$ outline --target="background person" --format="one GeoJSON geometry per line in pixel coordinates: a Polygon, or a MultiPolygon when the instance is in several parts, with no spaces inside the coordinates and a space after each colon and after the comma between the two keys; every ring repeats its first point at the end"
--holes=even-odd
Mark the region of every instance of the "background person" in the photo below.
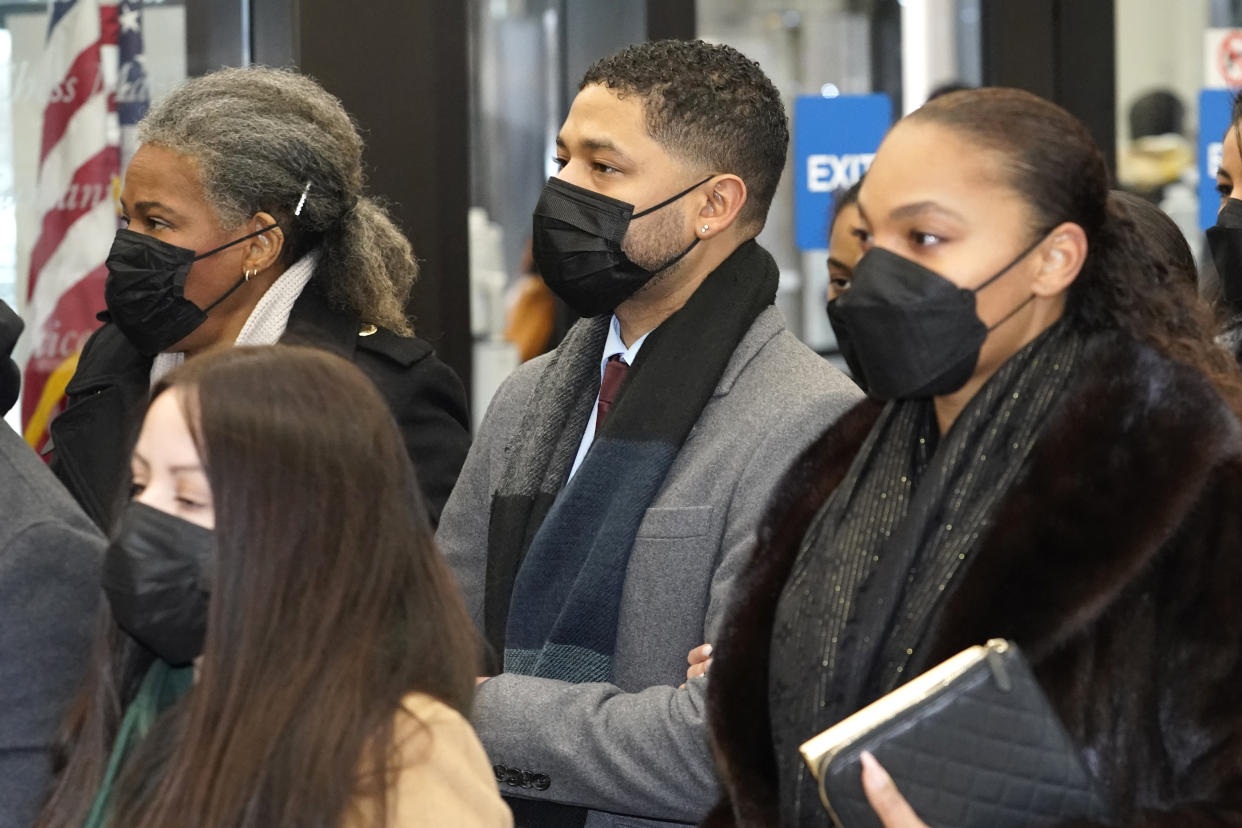
{"type": "Polygon", "coordinates": [[[18,401],[21,388],[21,376],[19,367],[12,356],[13,349],[25,326],[18,314],[4,301],[0,299],[0,416],[9,411],[18,401]]]}
{"type": "Polygon", "coordinates": [[[291,72],[249,67],[224,70],[184,82],[148,112],[138,127],[141,145],[127,169],[120,201],[129,228],[119,231],[108,259],[107,323],[89,339],[68,389],[68,408],[51,424],[57,474],[99,526],[107,526],[124,495],[127,451],[151,385],[180,362],[217,346],[295,342],[331,351],[355,363],[380,389],[400,427],[434,525],[470,445],[465,395],[457,375],[435,357],[429,344],[414,337],[405,309],[418,271],[409,243],[382,207],[364,194],[361,137],[341,103],[312,80],[291,72]]]}
{"type": "Polygon", "coordinates": [[[1122,190],[1114,190],[1109,193],[1110,207],[1113,211],[1130,219],[1133,223],[1138,235],[1146,244],[1151,257],[1160,261],[1165,267],[1170,278],[1179,280],[1198,291],[1198,271],[1194,257],[1186,238],[1170,217],[1154,204],[1138,195],[1122,190]]]}
{"type": "Polygon", "coordinates": [[[1180,229],[1186,239],[1200,239],[1199,212],[1197,192],[1198,174],[1195,163],[1196,148],[1193,141],[1188,138],[1185,127],[1185,105],[1174,91],[1167,89],[1154,89],[1137,96],[1130,105],[1128,117],[1130,141],[1117,157],[1117,180],[1122,188],[1146,199],[1159,207],[1180,229]]]}
{"type": "Polygon", "coordinates": [[[858,194],[862,183],[861,179],[843,192],[836,206],[829,228],[829,254],[827,265],[829,277],[828,296],[829,303],[838,298],[847,290],[852,279],[854,268],[863,255],[866,235],[861,226],[861,218],[857,206],[858,194]]]}
{"type": "Polygon", "coordinates": [[[1224,329],[1219,340],[1234,353],[1236,358],[1242,363],[1242,130],[1242,99],[1235,99],[1231,117],[1231,124],[1222,141],[1222,158],[1216,174],[1216,186],[1220,199],[1216,225],[1206,232],[1213,267],[1204,267],[1205,280],[1204,293],[1213,299],[1224,322],[1224,329]]]}

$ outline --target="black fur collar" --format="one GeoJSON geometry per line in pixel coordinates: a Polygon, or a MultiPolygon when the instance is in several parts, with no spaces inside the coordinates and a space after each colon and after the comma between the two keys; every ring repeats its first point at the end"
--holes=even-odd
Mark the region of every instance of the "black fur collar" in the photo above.
{"type": "MultiPolygon", "coordinates": [[[[1142,572],[1185,520],[1215,468],[1242,455],[1242,430],[1231,412],[1203,376],[1119,335],[1100,335],[1085,348],[1080,367],[1031,455],[1029,468],[1002,503],[975,562],[962,575],[928,636],[916,653],[911,668],[924,668],[989,637],[1011,637],[1034,659],[1047,654],[1093,621],[1142,572]]],[[[868,400],[855,407],[802,454],[775,493],[754,556],[735,588],[735,604],[715,652],[708,709],[722,774],[733,795],[733,815],[717,810],[704,825],[767,825],[777,814],[775,791],[745,781],[776,778],[767,716],[754,713],[767,707],[769,638],[776,604],[810,520],[842,477],[882,409],[868,400]]]]}
{"type": "Polygon", "coordinates": [[[1086,353],[1082,372],[1042,435],[1025,476],[1000,506],[982,548],[997,552],[978,556],[948,602],[936,636],[925,651],[925,667],[979,641],[980,634],[1013,638],[1035,659],[1052,650],[1096,618],[1152,560],[1186,518],[1215,467],[1242,453],[1239,423],[1204,377],[1147,349],[1112,338],[1094,343],[1086,353]]]}

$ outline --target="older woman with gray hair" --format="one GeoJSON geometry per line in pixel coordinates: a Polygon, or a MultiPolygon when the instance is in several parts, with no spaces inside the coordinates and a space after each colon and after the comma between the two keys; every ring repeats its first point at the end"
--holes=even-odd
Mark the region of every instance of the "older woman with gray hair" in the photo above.
{"type": "MultiPolygon", "coordinates": [[[[469,447],[468,419],[462,382],[414,333],[404,310],[418,272],[410,244],[382,206],[365,194],[361,137],[340,102],[312,80],[289,71],[247,68],[223,70],[184,82],[148,113],[139,126],[140,146],[126,172],[120,203],[127,228],[119,230],[107,261],[105,325],[88,341],[68,390],[69,406],[52,424],[54,470],[96,522],[105,527],[123,496],[128,473],[127,448],[151,385],[183,361],[215,347],[293,342],[332,351],[356,363],[377,385],[399,423],[434,523],[452,488],[469,447]]],[[[314,485],[314,481],[290,481],[290,485],[314,485]]]]}

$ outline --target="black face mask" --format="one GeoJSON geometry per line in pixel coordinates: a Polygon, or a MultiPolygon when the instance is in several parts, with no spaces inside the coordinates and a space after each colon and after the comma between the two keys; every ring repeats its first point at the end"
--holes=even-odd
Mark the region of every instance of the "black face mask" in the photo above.
{"type": "Polygon", "coordinates": [[[185,283],[193,263],[279,226],[273,224],[200,255],[190,250],[126,229],[118,230],[106,263],[108,272],[105,284],[105,302],[112,320],[143,356],[153,356],[172,346],[203,324],[210,312],[243,285],[249,278],[245,276],[203,310],[184,297],[185,283]]]}
{"type": "Polygon", "coordinates": [[[612,312],[656,274],[670,267],[690,252],[698,244],[698,237],[683,251],[651,271],[632,262],[621,248],[631,220],[648,215],[680,199],[712,178],[708,177],[659,204],[634,214],[634,205],[552,178],[546,183],[533,215],[532,255],[547,286],[581,316],[589,317],[612,312]]]}
{"type": "Polygon", "coordinates": [[[202,653],[211,585],[209,575],[214,566],[215,536],[212,531],[138,502],[130,502],[125,508],[117,531],[105,554],[102,582],[114,619],[124,631],[163,660],[173,665],[187,664],[202,653]]]}
{"type": "Polygon", "coordinates": [[[827,311],[842,354],[856,381],[871,396],[881,400],[925,398],[950,394],[965,385],[974,372],[982,346],[989,332],[1008,320],[1033,299],[1033,295],[989,329],[976,313],[976,294],[1008,272],[1043,241],[1043,236],[1002,269],[974,289],[961,288],[929,269],[882,248],[871,248],[857,264],[850,288],[844,295],[828,303],[827,311]]]}
{"type": "Polygon", "coordinates": [[[1223,296],[1235,313],[1242,313],[1242,200],[1229,198],[1218,214],[1217,224],[1206,231],[1207,238],[1217,272],[1221,281],[1223,296]]]}

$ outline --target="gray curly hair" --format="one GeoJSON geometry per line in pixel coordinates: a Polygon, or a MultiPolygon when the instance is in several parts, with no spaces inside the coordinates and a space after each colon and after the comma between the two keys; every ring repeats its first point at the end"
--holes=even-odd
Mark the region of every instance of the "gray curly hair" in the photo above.
{"type": "Polygon", "coordinates": [[[357,127],[338,99],[313,80],[291,71],[255,67],[225,69],[183,82],[148,112],[139,125],[139,141],[158,145],[195,159],[204,191],[223,224],[236,227],[262,210],[274,215],[285,235],[287,265],[314,249],[318,252],[316,278],[330,303],[356,312],[364,320],[405,335],[414,333],[404,310],[418,272],[411,245],[381,204],[363,194],[362,143],[357,127]],[[292,216],[309,180],[310,188],[299,216],[292,216]]]}

